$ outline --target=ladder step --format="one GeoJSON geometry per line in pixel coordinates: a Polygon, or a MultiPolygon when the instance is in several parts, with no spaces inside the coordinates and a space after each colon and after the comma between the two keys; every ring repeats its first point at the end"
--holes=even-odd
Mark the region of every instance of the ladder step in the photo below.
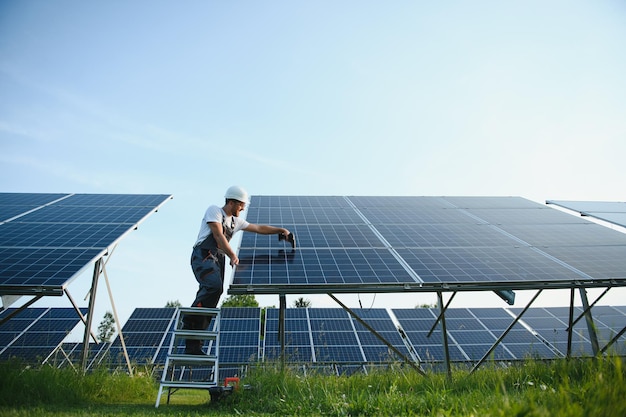
{"type": "Polygon", "coordinates": [[[178,309],[181,314],[197,315],[212,316],[217,316],[221,310],[217,308],[188,307],[179,307],[178,309]]]}
{"type": "Polygon", "coordinates": [[[183,330],[174,330],[174,337],[179,338],[193,339],[210,340],[216,340],[217,336],[217,332],[197,330],[183,330]]]}
{"type": "Polygon", "coordinates": [[[164,387],[188,388],[210,388],[218,386],[215,382],[207,381],[199,381],[195,382],[191,381],[161,381],[161,386],[164,387]]]}
{"type": "Polygon", "coordinates": [[[186,365],[198,364],[202,364],[204,365],[209,364],[213,365],[217,361],[217,357],[213,355],[197,355],[175,354],[169,354],[168,357],[169,362],[173,364],[179,365],[188,364],[186,365]]]}

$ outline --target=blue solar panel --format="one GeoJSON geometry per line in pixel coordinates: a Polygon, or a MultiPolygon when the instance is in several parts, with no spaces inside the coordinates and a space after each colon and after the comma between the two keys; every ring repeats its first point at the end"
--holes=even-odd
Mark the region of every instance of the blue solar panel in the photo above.
{"type": "Polygon", "coordinates": [[[34,194],[0,193],[0,294],[24,295],[43,294],[62,294],[63,287],[87,266],[105,254],[110,247],[171,196],[158,195],[76,194],[34,194]]]}
{"type": "MultiPolygon", "coordinates": [[[[29,308],[18,313],[5,323],[0,326],[0,360],[6,360],[16,357],[28,363],[40,363],[48,358],[62,343],[67,336],[76,326],[80,320],[78,313],[72,308],[29,308]]],[[[12,314],[17,309],[8,309],[0,313],[0,317],[12,314]]],[[[86,309],[81,309],[82,314],[86,314],[86,309]]]]}
{"type": "Polygon", "coordinates": [[[260,308],[226,307],[221,310],[219,349],[219,356],[220,364],[241,364],[254,363],[260,359],[260,339],[261,325],[260,316],[261,312],[260,308]]]}
{"type": "MultiPolygon", "coordinates": [[[[136,308],[122,328],[122,332],[129,359],[134,363],[138,363],[142,364],[153,363],[163,364],[167,353],[174,323],[173,319],[176,312],[176,308],[136,308]]],[[[112,363],[123,364],[125,363],[120,337],[118,335],[112,343],[109,352],[112,363]]]]}
{"type": "Polygon", "coordinates": [[[570,210],[579,212],[582,215],[596,218],[619,226],[626,227],[626,202],[611,202],[589,201],[564,201],[552,200],[547,202],[548,204],[552,204],[560,206],[570,210]]]}
{"type": "Polygon", "coordinates": [[[229,293],[284,293],[430,291],[449,284],[508,289],[521,285],[526,288],[541,283],[542,288],[555,288],[587,282],[597,286],[608,280],[626,279],[626,238],[621,234],[585,220],[519,197],[376,197],[369,196],[321,197],[254,196],[247,213],[248,221],[283,225],[295,233],[298,246],[295,251],[272,236],[244,233],[239,253],[240,263],[235,272],[229,293]]]}

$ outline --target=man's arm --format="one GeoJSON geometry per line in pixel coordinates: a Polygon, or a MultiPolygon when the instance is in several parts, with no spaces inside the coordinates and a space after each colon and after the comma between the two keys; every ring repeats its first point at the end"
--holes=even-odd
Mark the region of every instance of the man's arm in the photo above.
{"type": "Polygon", "coordinates": [[[215,240],[219,249],[221,250],[229,257],[231,266],[238,265],[239,261],[237,256],[231,247],[228,241],[223,233],[223,228],[221,223],[217,222],[208,222],[208,225],[215,240]]]}
{"type": "Polygon", "coordinates": [[[252,232],[260,234],[268,235],[275,234],[282,234],[286,236],[290,233],[288,229],[280,227],[277,227],[269,225],[249,224],[244,230],[248,232],[252,232]]]}

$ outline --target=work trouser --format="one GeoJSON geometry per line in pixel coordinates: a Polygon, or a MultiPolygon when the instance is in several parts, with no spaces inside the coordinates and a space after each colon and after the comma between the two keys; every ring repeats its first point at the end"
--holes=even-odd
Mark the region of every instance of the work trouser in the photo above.
{"type": "MultiPolygon", "coordinates": [[[[199,246],[195,246],[192,252],[191,261],[192,269],[199,286],[195,299],[192,304],[193,307],[215,308],[223,292],[223,286],[225,263],[225,256],[213,255],[199,246]]],[[[183,329],[196,330],[205,330],[210,326],[211,318],[206,316],[192,315],[185,315],[183,318],[183,329]]],[[[203,343],[201,340],[195,340],[189,339],[185,341],[187,349],[195,348],[199,349],[203,343]]]]}

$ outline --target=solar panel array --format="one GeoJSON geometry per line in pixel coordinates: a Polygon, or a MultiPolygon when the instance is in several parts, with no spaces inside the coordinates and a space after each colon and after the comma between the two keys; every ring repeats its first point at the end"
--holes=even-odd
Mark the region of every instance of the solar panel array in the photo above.
{"type": "MultiPolygon", "coordinates": [[[[401,362],[400,358],[361,323],[341,308],[287,308],[285,312],[285,358],[288,363],[315,366],[335,365],[348,370],[350,366],[379,365],[401,362]]],[[[266,308],[265,326],[261,324],[261,308],[222,308],[220,343],[220,377],[242,374],[241,367],[263,361],[270,362],[280,360],[281,344],[278,336],[279,309],[266,308]]],[[[0,360],[15,355],[31,362],[42,361],[61,345],[69,358],[78,360],[81,350],[80,344],[61,344],[68,333],[78,322],[78,317],[73,309],[27,309],[0,327],[0,360]]],[[[373,309],[354,309],[356,314],[405,356],[423,364],[445,363],[441,325],[433,326],[440,310],[427,308],[409,309],[373,309]]],[[[529,308],[521,319],[503,339],[491,355],[494,360],[510,361],[530,358],[554,359],[567,355],[568,307],[529,308]]],[[[450,360],[454,362],[477,362],[489,350],[522,310],[517,308],[449,308],[446,315],[450,360]]],[[[136,364],[164,364],[173,329],[176,309],[172,308],[137,308],[123,327],[130,362],[136,364]]],[[[601,348],[621,331],[626,323],[626,307],[595,306],[592,310],[601,348]]],[[[119,337],[110,344],[92,345],[90,349],[90,366],[106,364],[113,367],[126,367],[119,337]]],[[[587,325],[581,320],[574,327],[572,350],[574,356],[593,356],[587,325]]],[[[626,356],[626,336],[622,335],[608,351],[626,356]]],[[[58,356],[54,363],[62,364],[64,355],[58,356]]],[[[575,318],[583,312],[580,308],[575,308],[575,318]]],[[[182,350],[185,343],[181,340],[177,348],[182,350]]]]}
{"type": "Polygon", "coordinates": [[[106,253],[109,247],[172,196],[164,195],[93,194],[50,194],[0,193],[0,294],[23,295],[45,294],[60,295],[65,285],[91,263],[106,253]]]}
{"type": "MultiPolygon", "coordinates": [[[[63,342],[67,336],[76,326],[81,319],[73,308],[29,308],[21,311],[0,326],[0,362],[15,357],[20,358],[29,363],[45,361],[63,342]]],[[[8,309],[0,312],[0,320],[14,313],[17,309],[8,309]]],[[[82,314],[86,314],[86,309],[81,309],[82,314]]]]}
{"type": "Polygon", "coordinates": [[[235,271],[229,294],[248,293],[294,293],[432,291],[443,288],[468,289],[487,289],[560,288],[582,283],[589,286],[626,285],[626,235],[575,216],[517,197],[471,197],[253,196],[245,218],[252,223],[282,225],[295,233],[298,249],[293,250],[274,236],[243,233],[239,251],[240,262],[235,271]]]}
{"type": "Polygon", "coordinates": [[[556,205],[574,211],[578,212],[582,215],[596,218],[622,227],[626,227],[626,202],[613,202],[591,201],[573,201],[551,200],[546,203],[556,205]]]}

